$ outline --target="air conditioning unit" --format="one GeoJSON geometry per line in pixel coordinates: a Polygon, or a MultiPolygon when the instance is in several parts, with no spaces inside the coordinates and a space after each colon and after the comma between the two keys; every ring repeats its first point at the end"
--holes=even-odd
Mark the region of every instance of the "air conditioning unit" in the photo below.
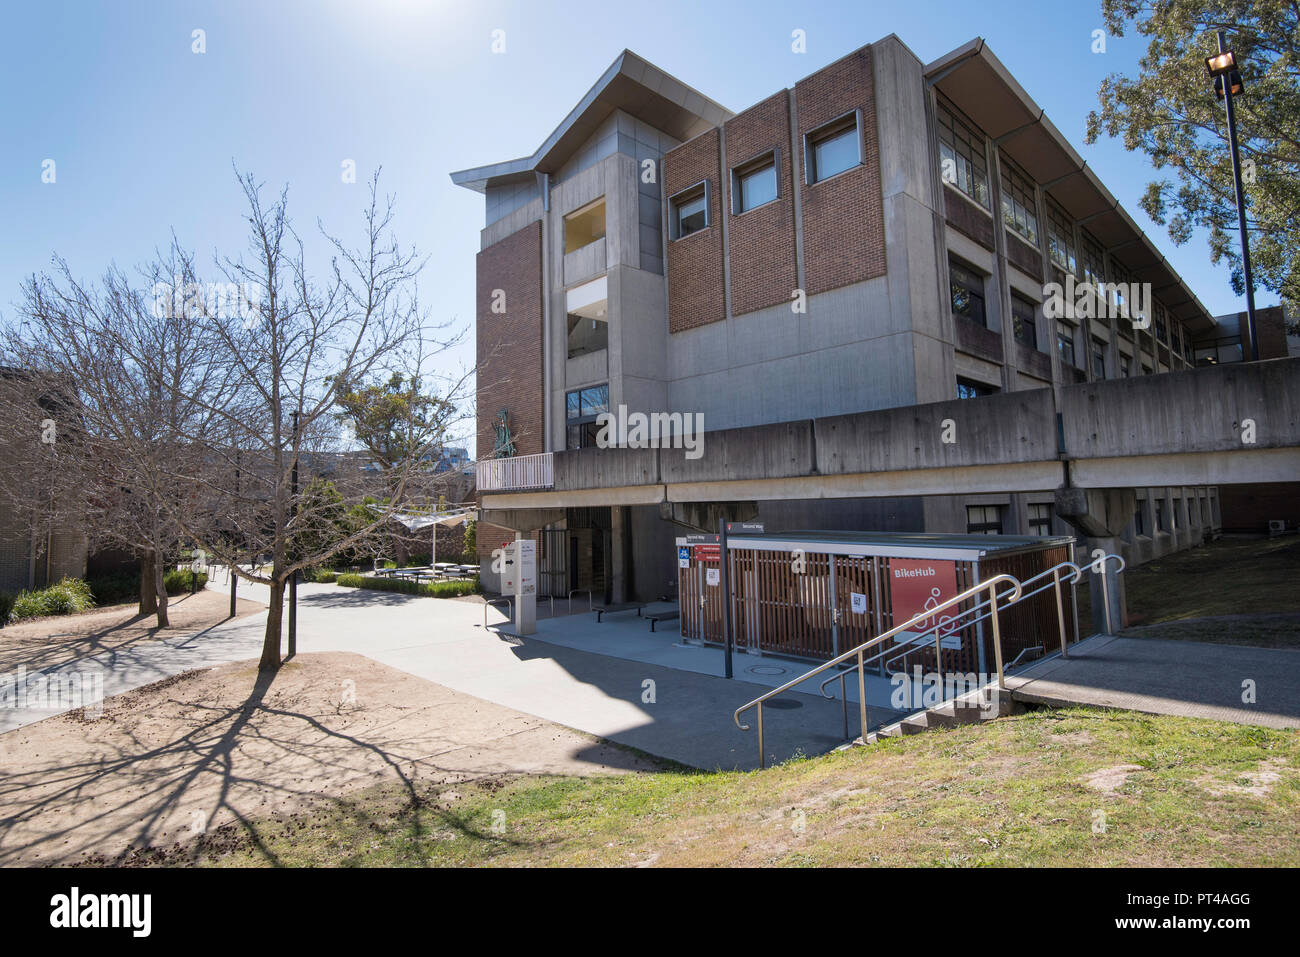
{"type": "Polygon", "coordinates": [[[1269,537],[1276,537],[1284,534],[1286,530],[1286,524],[1284,520],[1268,520],[1268,531],[1269,537]]]}

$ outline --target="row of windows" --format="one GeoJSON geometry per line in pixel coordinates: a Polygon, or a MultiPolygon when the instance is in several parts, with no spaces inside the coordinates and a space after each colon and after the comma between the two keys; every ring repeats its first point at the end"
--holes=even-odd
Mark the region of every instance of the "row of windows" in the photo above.
{"type": "MultiPolygon", "coordinates": [[[[951,307],[953,314],[987,327],[987,318],[985,304],[985,276],[966,264],[949,257],[951,307]]],[[[1037,307],[1035,303],[1013,290],[1011,294],[1012,325],[1014,338],[1029,347],[1039,351],[1037,331],[1037,307]]],[[[1076,343],[1076,328],[1067,322],[1056,320],[1056,344],[1065,367],[1084,368],[1080,363],[1076,343]]],[[[1103,339],[1092,336],[1088,355],[1094,379],[1102,379],[1107,377],[1106,355],[1107,343],[1103,339]]],[[[1120,374],[1125,377],[1130,376],[1131,362],[1130,357],[1120,353],[1120,374]]],[[[1141,366],[1143,374],[1151,374],[1152,366],[1144,361],[1141,366]]],[[[968,397],[963,394],[959,384],[959,398],[968,397]]]]}
{"type": "MultiPolygon", "coordinates": [[[[1183,499],[1180,495],[1172,498],[1172,514],[1164,497],[1152,500],[1151,509],[1156,532],[1163,533],[1176,530],[1182,511],[1183,499]]],[[[1198,497],[1194,498],[1188,497],[1188,521],[1193,522],[1197,503],[1199,499],[1201,524],[1209,524],[1211,520],[1211,505],[1209,497],[1198,497]]],[[[1147,527],[1145,502],[1139,500],[1133,515],[1133,535],[1146,537],[1149,533],[1147,527]]]]}
{"type": "MultiPolygon", "coordinates": [[[[855,111],[825,125],[805,135],[804,148],[806,180],[809,185],[824,181],[862,163],[860,117],[855,111]]],[[[781,150],[774,149],[731,169],[732,215],[738,215],[779,199],[779,175],[781,150]]],[[[676,240],[712,226],[710,183],[705,180],[675,194],[670,199],[670,238],[676,240]]]]}
{"type": "MultiPolygon", "coordinates": [[[[991,208],[983,137],[941,104],[936,114],[941,175],[944,182],[962,193],[987,210],[991,208]]],[[[1063,208],[1049,197],[1044,197],[1046,212],[1046,250],[1050,261],[1065,272],[1081,276],[1083,281],[1095,286],[1106,281],[1103,248],[1085,229],[1080,229],[1080,246],[1076,249],[1072,220],[1063,208]]],[[[1040,234],[1035,186],[1028,177],[1004,156],[1000,165],[1001,215],[1006,227],[1037,248],[1040,234]]],[[[1158,341],[1168,345],[1190,363],[1193,359],[1190,341],[1177,324],[1165,321],[1163,308],[1157,303],[1153,331],[1158,341]]],[[[1127,286],[1133,278],[1117,263],[1112,263],[1110,281],[1127,286]]],[[[1122,287],[1115,304],[1126,309],[1122,287]]]]}
{"type": "MultiPolygon", "coordinates": [[[[1003,535],[1005,506],[999,505],[981,505],[979,506],[967,506],[967,534],[1003,535]]],[[[1051,534],[1052,513],[1053,507],[1051,503],[1029,503],[1028,508],[1028,531],[1031,536],[1047,536],[1051,534]]]]}

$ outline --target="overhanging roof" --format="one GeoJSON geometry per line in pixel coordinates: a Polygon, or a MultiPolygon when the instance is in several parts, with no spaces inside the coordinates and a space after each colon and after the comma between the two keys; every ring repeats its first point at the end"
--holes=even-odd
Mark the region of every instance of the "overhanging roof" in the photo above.
{"type": "Polygon", "coordinates": [[[628,50],[624,50],[561,123],[532,155],[451,173],[452,183],[482,193],[488,187],[531,181],[535,173],[554,173],[598,128],[615,110],[622,110],[683,142],[731,118],[733,114],[727,109],[628,50]]]}
{"type": "Polygon", "coordinates": [[[1137,282],[1149,283],[1162,304],[1194,333],[1214,327],[1213,317],[1136,223],[981,38],[977,38],[925,66],[926,79],[971,120],[1038,183],[1072,217],[1082,222],[1086,229],[1133,273],[1137,282]]]}

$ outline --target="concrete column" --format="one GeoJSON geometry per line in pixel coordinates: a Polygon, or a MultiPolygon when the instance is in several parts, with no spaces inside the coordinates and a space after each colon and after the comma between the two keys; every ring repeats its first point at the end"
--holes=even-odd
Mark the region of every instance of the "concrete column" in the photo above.
{"type": "Polygon", "coordinates": [[[627,525],[626,508],[621,506],[611,506],[611,534],[609,559],[611,571],[611,600],[615,603],[627,602],[630,591],[629,587],[630,565],[628,558],[630,540],[627,525]]]}
{"type": "MultiPolygon", "coordinates": [[[[1056,512],[1080,533],[1086,553],[1076,558],[1076,563],[1082,566],[1091,563],[1097,550],[1116,555],[1123,554],[1122,534],[1134,511],[1136,493],[1131,489],[1099,489],[1057,488],[1056,493],[1056,512]]],[[[1118,562],[1106,561],[1103,570],[1090,571],[1088,575],[1094,629],[1116,631],[1124,627],[1126,612],[1126,599],[1123,576],[1117,572],[1118,562]]]]}

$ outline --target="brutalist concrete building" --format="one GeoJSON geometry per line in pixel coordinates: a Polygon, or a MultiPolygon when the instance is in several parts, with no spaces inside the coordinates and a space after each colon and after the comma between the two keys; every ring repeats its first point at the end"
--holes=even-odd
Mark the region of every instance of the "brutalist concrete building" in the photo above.
{"type": "MultiPolygon", "coordinates": [[[[718,518],[764,521],[768,528],[1077,535],[1139,561],[1198,542],[1220,522],[1213,469],[1171,466],[1183,446],[1167,431],[1187,393],[1263,388],[1243,379],[1197,385],[1193,379],[1225,370],[1194,370],[1193,341],[1214,336],[1212,315],[980,38],[928,64],[892,34],[735,113],[625,50],[535,152],[521,158],[451,174],[454,183],[484,194],[486,215],[477,262],[478,448],[485,586],[494,587],[489,552],[519,532],[539,539],[542,590],[557,595],[586,586],[613,600],[657,597],[675,580],[674,536],[717,527],[718,518]],[[601,414],[661,416],[660,448],[646,448],[626,426],[602,442],[601,414]],[[1101,408],[1157,410],[1122,435],[1109,436],[1093,419],[1101,408]],[[1088,305],[1073,291],[1106,283],[1106,292],[1088,305]]],[[[1281,459],[1263,457],[1259,481],[1282,475],[1281,459]]]]}

